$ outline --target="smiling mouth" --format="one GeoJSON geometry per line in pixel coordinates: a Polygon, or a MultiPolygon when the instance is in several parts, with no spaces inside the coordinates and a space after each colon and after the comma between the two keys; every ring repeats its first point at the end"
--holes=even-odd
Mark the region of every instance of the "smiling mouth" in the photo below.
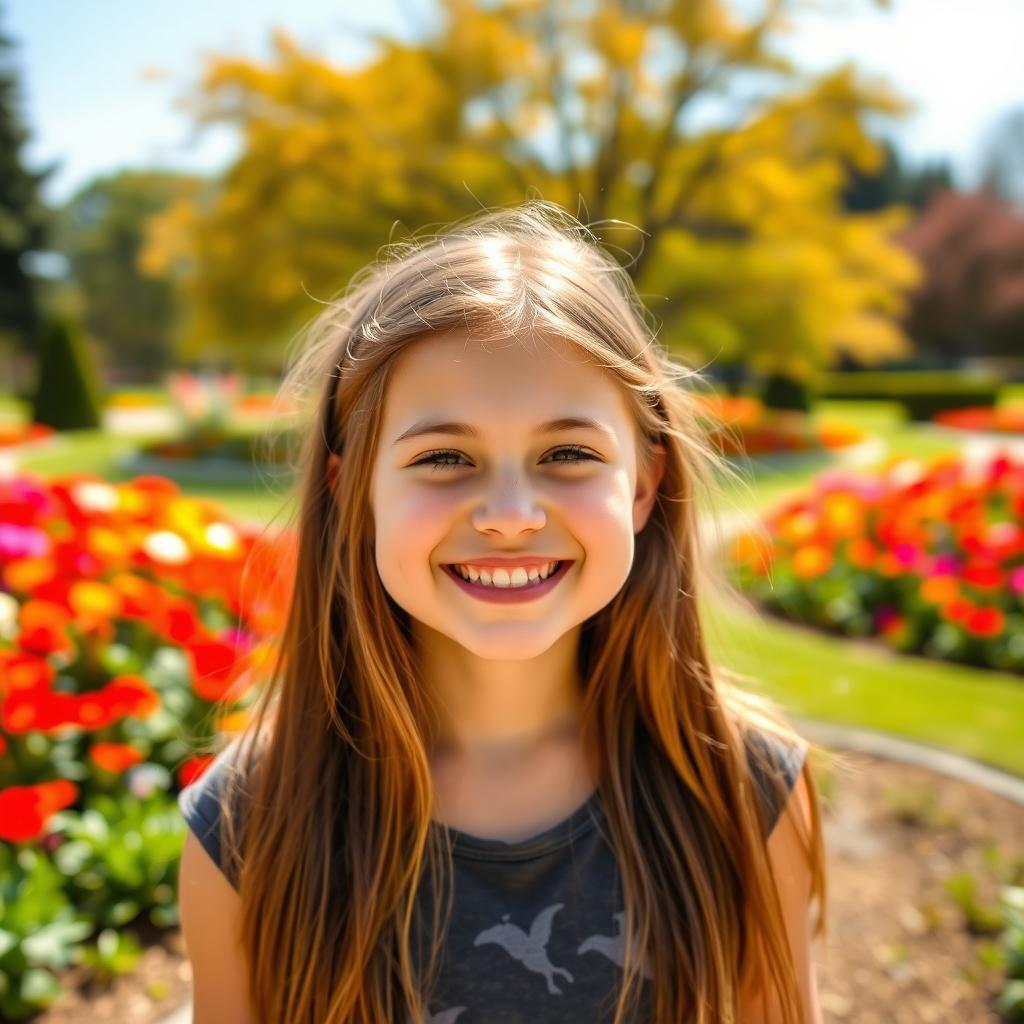
{"type": "MultiPolygon", "coordinates": [[[[572,560],[553,560],[555,564],[551,572],[544,578],[538,577],[522,584],[485,583],[482,578],[472,580],[461,574],[454,564],[443,564],[443,569],[463,585],[478,588],[483,591],[492,592],[525,592],[538,587],[542,587],[561,575],[566,568],[572,564],[572,560]]],[[[492,575],[497,567],[487,567],[492,575]]]]}

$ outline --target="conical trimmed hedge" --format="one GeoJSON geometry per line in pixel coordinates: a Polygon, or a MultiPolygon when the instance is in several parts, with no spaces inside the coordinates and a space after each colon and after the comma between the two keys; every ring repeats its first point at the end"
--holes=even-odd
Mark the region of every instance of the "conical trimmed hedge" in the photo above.
{"type": "Polygon", "coordinates": [[[43,329],[36,390],[33,401],[33,421],[51,426],[56,430],[94,429],[101,425],[103,400],[98,377],[83,336],[73,321],[60,316],[49,318],[43,329]]]}

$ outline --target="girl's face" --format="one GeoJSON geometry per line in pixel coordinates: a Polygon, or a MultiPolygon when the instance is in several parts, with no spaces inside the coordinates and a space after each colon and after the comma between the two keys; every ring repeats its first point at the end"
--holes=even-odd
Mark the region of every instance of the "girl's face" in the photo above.
{"type": "Polygon", "coordinates": [[[654,471],[638,478],[636,423],[618,384],[574,346],[556,337],[480,344],[459,330],[428,335],[412,343],[396,361],[388,386],[371,487],[377,569],[390,596],[417,621],[484,659],[513,660],[534,658],[606,605],[624,585],[634,557],[634,536],[647,521],[662,469],[663,447],[654,471]],[[550,582],[518,589],[459,582],[451,565],[485,566],[489,558],[510,563],[508,580],[499,572],[497,582],[521,582],[513,567],[551,560],[567,562],[550,582]],[[552,426],[551,422],[569,418],[592,420],[594,425],[552,426]]]}

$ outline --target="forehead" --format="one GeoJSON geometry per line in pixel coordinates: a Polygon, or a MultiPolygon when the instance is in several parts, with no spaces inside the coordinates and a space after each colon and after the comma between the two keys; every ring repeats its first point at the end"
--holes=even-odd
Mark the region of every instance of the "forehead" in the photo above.
{"type": "Polygon", "coordinates": [[[463,329],[428,334],[410,343],[393,365],[385,396],[383,423],[385,437],[395,436],[420,417],[443,415],[465,420],[485,431],[490,423],[500,429],[530,429],[536,422],[577,413],[603,420],[613,431],[629,433],[633,428],[632,415],[621,385],[578,346],[563,338],[546,334],[482,341],[463,329]]]}

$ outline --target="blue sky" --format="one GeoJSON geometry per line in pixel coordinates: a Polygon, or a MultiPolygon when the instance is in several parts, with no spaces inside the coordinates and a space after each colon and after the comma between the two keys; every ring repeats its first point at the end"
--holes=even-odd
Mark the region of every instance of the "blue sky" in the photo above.
{"type": "MultiPolygon", "coordinates": [[[[14,61],[21,73],[23,114],[33,134],[24,154],[32,166],[62,160],[46,186],[46,199],[60,202],[95,174],[151,165],[212,172],[223,166],[236,150],[237,140],[229,128],[211,127],[195,139],[190,120],[175,104],[201,75],[203,51],[267,57],[271,26],[282,25],[302,43],[342,63],[355,63],[369,55],[356,30],[367,26],[409,38],[416,33],[408,12],[430,20],[431,0],[377,0],[372,4],[341,0],[292,0],[287,4],[265,0],[5,0],[0,28],[16,42],[14,61]],[[147,69],[162,69],[162,76],[147,75],[147,69]]],[[[867,0],[848,0],[845,16],[801,13],[784,48],[807,70],[821,70],[853,58],[865,73],[881,76],[918,104],[918,111],[898,125],[883,126],[914,160],[948,156],[960,183],[970,188],[977,180],[979,151],[999,112],[1024,104],[1024,72],[1019,49],[1024,36],[1024,0],[892,0],[891,10],[878,9],[867,0]]]]}

